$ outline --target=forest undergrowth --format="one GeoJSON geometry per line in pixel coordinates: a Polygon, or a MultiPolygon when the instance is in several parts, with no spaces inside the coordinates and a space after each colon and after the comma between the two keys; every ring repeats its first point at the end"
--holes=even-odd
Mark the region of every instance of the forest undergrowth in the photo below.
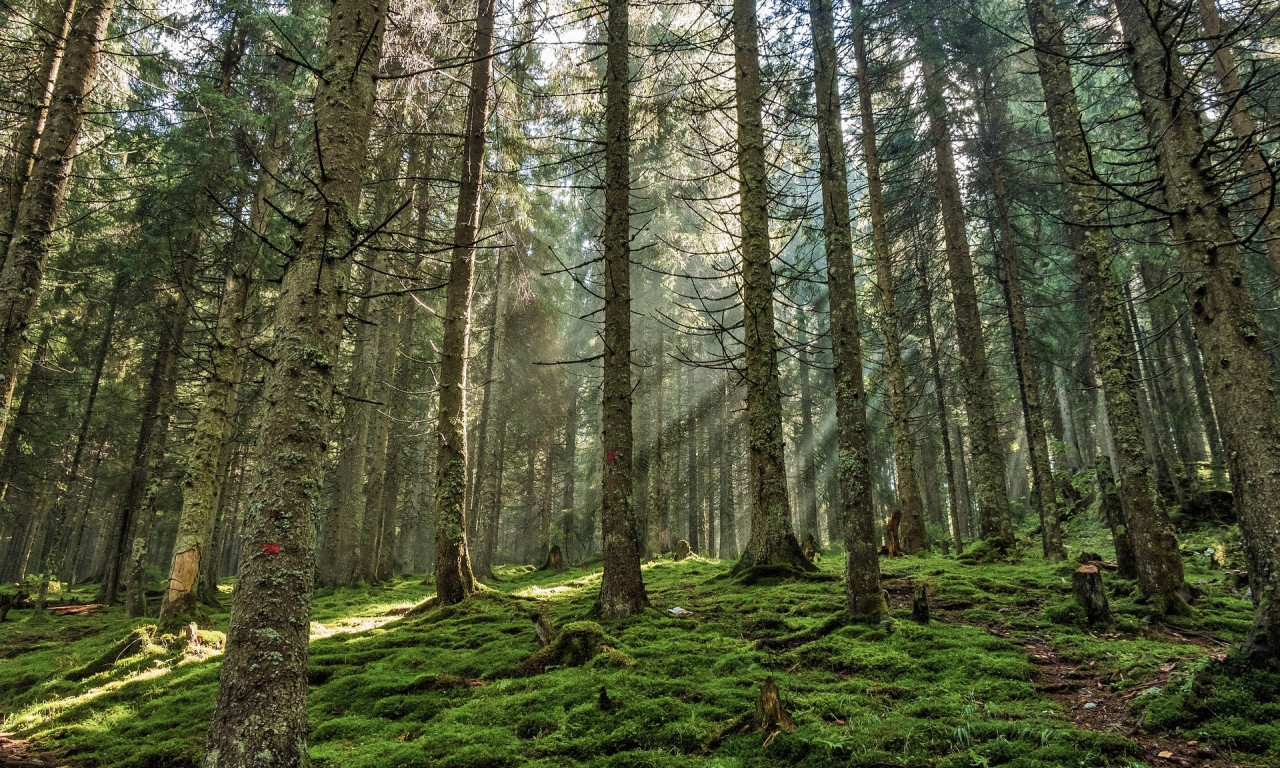
{"type": "MultiPolygon", "coordinates": [[[[600,583],[596,562],[556,572],[506,566],[483,595],[451,608],[416,610],[434,591],[420,576],[316,594],[310,662],[310,754],[314,766],[460,768],[496,766],[997,766],[1266,766],[1280,763],[1280,673],[1243,667],[1227,651],[1248,632],[1252,604],[1224,570],[1210,570],[1206,549],[1239,547],[1221,529],[1207,528],[1183,537],[1189,580],[1201,593],[1193,615],[1157,622],[1134,596],[1134,585],[1105,572],[1116,623],[1105,630],[1089,630],[1070,593],[1074,563],[1049,563],[1029,541],[993,563],[940,555],[881,561],[894,621],[878,626],[833,626],[843,604],[839,580],[843,554],[824,552],[818,573],[802,580],[766,579],[747,585],[730,577],[728,561],[657,559],[643,569],[653,609],[637,618],[601,626],[585,620],[600,583]],[[761,684],[774,678],[795,730],[761,731],[750,724],[761,684]],[[541,655],[533,617],[544,615],[561,637],[590,638],[577,656],[541,655]],[[923,583],[933,616],[927,625],[912,620],[912,598],[923,583]]],[[[110,612],[31,619],[21,610],[0,626],[0,727],[22,750],[24,765],[154,767],[197,766],[216,691],[224,614],[208,616],[197,634],[110,612]]],[[[1105,535],[1089,526],[1070,532],[1073,551],[1104,551],[1105,535]]]]}

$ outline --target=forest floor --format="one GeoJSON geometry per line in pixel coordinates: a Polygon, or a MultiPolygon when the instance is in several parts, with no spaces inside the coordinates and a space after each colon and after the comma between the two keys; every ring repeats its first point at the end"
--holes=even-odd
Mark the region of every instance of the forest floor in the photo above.
{"type": "MultiPolygon", "coordinates": [[[[434,592],[420,577],[316,595],[310,670],[310,748],[313,765],[330,767],[649,766],[1154,766],[1280,766],[1280,672],[1245,667],[1227,652],[1249,627],[1250,601],[1199,553],[1219,542],[1213,529],[1183,536],[1190,582],[1203,593],[1192,616],[1157,622],[1133,596],[1133,585],[1105,572],[1116,623],[1105,631],[1086,628],[1069,595],[1073,563],[1049,564],[1027,543],[1012,558],[980,563],[940,555],[881,561],[895,620],[881,626],[825,626],[842,609],[841,554],[824,555],[816,579],[740,583],[729,576],[729,562],[655,560],[644,568],[653,611],[603,628],[583,622],[599,584],[598,564],[557,573],[514,567],[501,569],[491,591],[457,607],[408,613],[434,592]],[[531,615],[541,611],[561,633],[595,634],[599,651],[581,666],[531,670],[526,662],[539,651],[531,615]],[[764,733],[749,726],[761,683],[772,675],[797,728],[764,733]],[[922,582],[930,594],[932,621],[924,626],[911,620],[911,595],[922,582]]],[[[223,614],[211,616],[195,644],[114,610],[33,620],[19,610],[0,629],[0,768],[61,765],[174,768],[197,765],[217,683],[223,614]]],[[[1071,546],[1104,551],[1092,534],[1075,534],[1071,546]]]]}

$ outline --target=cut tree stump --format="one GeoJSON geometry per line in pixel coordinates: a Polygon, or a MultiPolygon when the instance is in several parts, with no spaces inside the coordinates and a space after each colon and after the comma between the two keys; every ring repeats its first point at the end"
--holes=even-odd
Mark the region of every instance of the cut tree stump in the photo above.
{"type": "Polygon", "coordinates": [[[1099,570],[1095,565],[1082,565],[1073,573],[1072,590],[1077,600],[1085,610],[1087,620],[1091,624],[1110,624],[1113,620],[1099,570]]]}
{"type": "Polygon", "coordinates": [[[688,558],[692,556],[693,552],[689,543],[687,540],[681,539],[676,542],[674,553],[674,558],[677,562],[688,558]]]}
{"type": "Polygon", "coordinates": [[[928,624],[930,621],[930,609],[927,588],[925,584],[921,583],[916,588],[912,606],[912,617],[915,622],[922,624],[928,624]]]}
{"type": "Polygon", "coordinates": [[[811,531],[805,534],[802,546],[802,553],[809,561],[814,561],[818,551],[818,544],[813,533],[811,531]]]}
{"type": "Polygon", "coordinates": [[[552,645],[555,641],[556,637],[556,633],[554,628],[543,613],[538,612],[533,614],[531,618],[535,626],[535,632],[537,641],[540,647],[546,647],[552,645]]]}
{"type": "Polygon", "coordinates": [[[898,556],[900,547],[898,534],[901,518],[901,514],[900,510],[895,510],[889,518],[886,524],[886,545],[888,557],[892,558],[898,556]]]}
{"type": "Polygon", "coordinates": [[[762,684],[756,708],[756,727],[766,730],[777,728],[788,732],[795,730],[796,725],[793,719],[786,711],[782,702],[779,689],[774,678],[770,676],[762,684]]]}
{"type": "Polygon", "coordinates": [[[538,570],[543,571],[548,570],[561,571],[565,568],[562,550],[558,544],[551,547],[544,563],[538,570]]]}

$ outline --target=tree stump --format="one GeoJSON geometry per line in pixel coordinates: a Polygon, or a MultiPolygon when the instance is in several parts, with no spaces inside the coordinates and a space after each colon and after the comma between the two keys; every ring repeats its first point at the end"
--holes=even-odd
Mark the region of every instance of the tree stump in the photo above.
{"type": "Polygon", "coordinates": [[[688,558],[692,556],[693,552],[688,541],[680,538],[676,543],[674,551],[674,558],[677,562],[688,558]]]}
{"type": "Polygon", "coordinates": [[[1108,624],[1112,622],[1112,616],[1099,570],[1095,565],[1083,565],[1074,572],[1072,586],[1074,595],[1085,611],[1087,619],[1090,624],[1108,624]]]}
{"type": "Polygon", "coordinates": [[[562,571],[565,567],[561,547],[557,544],[551,546],[546,559],[543,565],[538,570],[543,571],[547,570],[562,571]]]}
{"type": "Polygon", "coordinates": [[[930,620],[930,609],[927,588],[925,584],[921,583],[916,587],[912,608],[912,617],[915,622],[922,624],[928,624],[930,620]]]}
{"type": "Polygon", "coordinates": [[[804,555],[808,560],[813,561],[818,551],[818,544],[813,532],[807,532],[804,538],[802,546],[802,551],[804,555]]]}
{"type": "Polygon", "coordinates": [[[898,556],[900,547],[899,542],[899,528],[901,520],[901,514],[900,510],[895,510],[889,518],[886,524],[886,543],[888,556],[892,558],[898,556]]]}
{"type": "Polygon", "coordinates": [[[535,626],[535,633],[539,646],[544,648],[553,644],[556,638],[556,633],[554,628],[544,614],[539,612],[532,615],[531,618],[535,626]]]}
{"type": "Polygon", "coordinates": [[[786,711],[780,696],[780,691],[773,677],[769,676],[762,684],[756,708],[756,726],[761,729],[769,730],[775,727],[785,731],[793,731],[796,727],[794,720],[786,711]]]}
{"type": "Polygon", "coordinates": [[[608,696],[606,688],[602,685],[597,702],[598,709],[605,712],[612,712],[618,709],[617,704],[608,696]]]}

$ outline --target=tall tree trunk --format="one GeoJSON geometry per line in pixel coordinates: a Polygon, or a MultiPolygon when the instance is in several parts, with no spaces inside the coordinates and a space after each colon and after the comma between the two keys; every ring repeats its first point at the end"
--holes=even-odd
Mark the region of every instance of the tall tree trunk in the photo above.
{"type": "MultiPolygon", "coordinates": [[[[763,101],[758,45],[757,0],[734,0],[733,9],[739,211],[741,222],[741,286],[750,449],[751,527],[748,542],[733,571],[737,574],[757,566],[786,565],[804,570],[815,569],[800,549],[791,524],[784,450],[780,389],[774,319],[774,281],[769,226],[769,198],[762,113],[763,101]]],[[[860,453],[842,459],[857,473],[865,472],[865,460],[860,453]]],[[[849,450],[865,451],[865,443],[848,446],[849,450]]]]}
{"type": "Polygon", "coordinates": [[[981,536],[1007,543],[1013,539],[1009,524],[1010,509],[1005,480],[1005,467],[994,393],[983,336],[973,264],[967,239],[962,197],[951,142],[952,138],[945,95],[945,79],[937,63],[936,41],[931,33],[921,33],[919,41],[921,48],[921,74],[925,89],[925,105],[937,168],[937,179],[950,281],[952,289],[961,366],[960,382],[968,418],[975,465],[977,502],[981,536]]]}
{"type": "Polygon", "coordinates": [[[602,430],[601,516],[604,560],[604,572],[594,611],[607,620],[622,618],[641,612],[648,604],[640,563],[639,538],[632,506],[633,460],[631,354],[630,154],[631,150],[630,99],[631,66],[628,0],[608,0],[606,30],[604,224],[602,238],[604,253],[604,349],[601,426],[602,430]]]}
{"type": "MultiPolygon", "coordinates": [[[[840,519],[846,550],[845,579],[845,612],[851,619],[877,622],[889,613],[881,590],[870,473],[870,452],[855,276],[853,267],[851,223],[847,190],[847,157],[843,136],[838,61],[831,1],[811,0],[809,14],[815,54],[815,96],[818,120],[820,181],[823,204],[823,231],[825,244],[835,398],[837,451],[835,468],[840,498],[832,500],[832,508],[840,519]]],[[[756,431],[756,414],[747,403],[752,433],[756,431]]],[[[861,18],[855,21],[858,38],[864,35],[861,18]]],[[[762,246],[768,254],[766,229],[762,246]]],[[[739,109],[742,113],[743,95],[739,91],[739,109]]],[[[756,31],[751,30],[752,54],[756,31]]],[[[772,339],[772,313],[768,330],[772,339]]],[[[762,177],[760,195],[765,193],[762,177]]],[[[756,514],[753,508],[753,536],[756,514]]]]}
{"type": "Polygon", "coordinates": [[[387,12],[386,0],[333,0],[315,102],[316,190],[282,275],[274,322],[275,332],[263,395],[266,404],[259,434],[252,504],[244,510],[243,547],[216,701],[204,754],[205,768],[250,768],[261,763],[265,754],[274,768],[297,768],[306,762],[306,671],[314,571],[314,522],[332,411],[333,375],[346,308],[346,288],[354,239],[387,12]]]}
{"type": "Polygon", "coordinates": [[[480,225],[485,139],[492,57],[495,0],[477,0],[477,27],[472,49],[473,60],[468,102],[463,168],[454,233],[441,346],[436,502],[435,507],[435,574],[438,601],[445,605],[460,603],[476,590],[467,544],[465,518],[467,413],[465,400],[476,243],[480,225]]]}
{"type": "Polygon", "coordinates": [[[1257,316],[1249,296],[1244,268],[1222,193],[1212,176],[1194,88],[1187,82],[1176,39],[1171,38],[1170,23],[1181,11],[1162,0],[1117,0],[1117,7],[1148,136],[1155,151],[1156,165],[1180,258],[1184,287],[1207,366],[1208,382],[1219,408],[1219,421],[1248,562],[1256,615],[1245,650],[1273,663],[1280,658],[1280,530],[1275,511],[1280,505],[1280,410],[1271,381],[1257,316]]]}
{"type": "MultiPolygon", "coordinates": [[[[212,537],[226,479],[239,387],[244,371],[244,338],[254,267],[264,248],[259,241],[249,248],[248,238],[263,230],[269,208],[265,198],[273,190],[284,136],[282,121],[277,118],[269,132],[247,221],[248,234],[238,227],[232,239],[233,255],[225,269],[224,286],[213,335],[213,348],[210,354],[210,374],[190,442],[178,527],[161,614],[163,620],[194,612],[203,566],[212,555],[212,537]]],[[[247,47],[247,36],[236,34],[237,13],[227,36],[218,91],[225,99],[230,93],[232,78],[247,47]]],[[[211,174],[220,170],[215,164],[227,159],[214,157],[207,161],[206,171],[211,174]]],[[[295,67],[289,66],[281,74],[281,82],[292,82],[295,67]]],[[[205,200],[204,205],[211,210],[218,204],[216,200],[205,200]]],[[[215,133],[222,125],[209,126],[215,133]]]]}
{"type": "Polygon", "coordinates": [[[1207,440],[1209,445],[1211,466],[1218,470],[1226,466],[1226,457],[1222,443],[1213,401],[1208,388],[1208,383],[1200,353],[1190,321],[1185,314],[1180,314],[1177,321],[1177,328],[1180,342],[1186,354],[1193,381],[1196,404],[1205,427],[1207,440]]]}
{"type": "Polygon", "coordinates": [[[818,519],[818,499],[817,488],[816,435],[813,423],[813,394],[810,379],[810,359],[807,334],[805,328],[805,315],[801,314],[797,320],[800,328],[799,349],[797,362],[800,388],[801,427],[797,458],[800,468],[798,501],[800,506],[802,532],[810,534],[817,540],[821,540],[818,519]]]}
{"type": "Polygon", "coordinates": [[[1182,565],[1173,530],[1166,512],[1156,501],[1148,458],[1142,441],[1138,407],[1139,383],[1128,349],[1113,254],[1105,235],[1105,220],[1098,200],[1091,196],[1088,185],[1092,169],[1055,0],[1026,0],[1030,24],[1036,44],[1036,54],[1068,216],[1071,241],[1085,287],[1092,354],[1102,385],[1106,416],[1103,424],[1113,444],[1123,512],[1136,560],[1140,590],[1157,602],[1157,611],[1180,612],[1187,608],[1180,592],[1184,586],[1182,565]]]}
{"type": "MultiPolygon", "coordinates": [[[[355,331],[354,348],[350,370],[346,378],[344,410],[341,426],[342,446],[334,467],[336,486],[324,533],[319,571],[320,581],[330,587],[355,583],[361,578],[363,562],[370,555],[365,549],[365,526],[363,496],[364,477],[370,421],[371,378],[377,350],[372,327],[362,322],[355,331]]],[[[374,292],[369,275],[357,292],[366,294],[358,303],[355,315],[363,319],[367,317],[370,300],[366,295],[374,292]]]]}
{"type": "Polygon", "coordinates": [[[196,261],[190,248],[187,255],[176,265],[170,283],[162,288],[162,324],[157,330],[156,348],[142,409],[142,417],[134,453],[134,461],[114,536],[115,548],[108,563],[108,573],[100,591],[99,601],[109,604],[114,601],[121,586],[126,588],[125,608],[128,616],[137,617],[145,614],[145,577],[146,555],[155,516],[156,480],[162,469],[170,421],[176,406],[176,380],[190,308],[189,298],[195,277],[196,261]]]}
{"type": "Polygon", "coordinates": [[[666,357],[664,328],[659,324],[654,365],[654,414],[653,425],[655,436],[651,475],[652,481],[648,526],[645,538],[661,552],[669,551],[672,542],[665,540],[661,535],[663,523],[667,514],[669,503],[668,445],[668,428],[664,377],[666,357]]]}
{"type": "Polygon", "coordinates": [[[1129,281],[1124,279],[1122,286],[1123,310],[1129,344],[1140,382],[1139,412],[1148,451],[1155,469],[1158,489],[1166,499],[1176,500],[1180,508],[1185,504],[1185,494],[1171,460],[1175,454],[1167,424],[1169,413],[1163,398],[1162,390],[1146,350],[1146,344],[1129,281]]]}
{"type": "MultiPolygon", "coordinates": [[[[485,326],[488,330],[488,340],[486,345],[481,402],[479,415],[476,451],[476,464],[471,483],[472,495],[469,499],[468,510],[468,520],[477,529],[477,538],[483,542],[482,525],[482,513],[487,511],[481,501],[484,485],[489,482],[490,447],[488,441],[490,423],[492,419],[495,365],[500,340],[499,335],[500,302],[502,290],[502,272],[504,261],[500,252],[495,257],[492,294],[486,315],[485,326]]],[[[475,576],[485,579],[492,578],[492,567],[491,554],[483,544],[473,563],[475,576]]]]}
{"type": "MultiPolygon", "coordinates": [[[[51,578],[62,575],[69,550],[74,550],[72,539],[76,535],[75,526],[67,526],[67,512],[73,501],[73,490],[78,479],[84,449],[87,444],[106,359],[111,347],[117,309],[123,281],[117,279],[109,297],[104,320],[104,330],[94,353],[92,374],[71,458],[67,466],[62,494],[55,504],[52,518],[58,538],[49,562],[41,569],[43,575],[37,602],[37,613],[42,611],[51,578]]],[[[42,336],[42,344],[48,341],[42,336]]]]}
{"type": "Polygon", "coordinates": [[[686,421],[686,453],[687,459],[686,504],[687,540],[693,553],[703,552],[703,542],[700,535],[700,505],[701,501],[699,483],[701,468],[699,464],[697,403],[693,393],[693,375],[692,370],[688,373],[689,409],[690,416],[686,421]]]}
{"type": "Polygon", "coordinates": [[[965,540],[969,538],[968,521],[971,508],[967,492],[967,481],[961,481],[957,471],[957,459],[963,461],[963,442],[952,440],[952,425],[941,364],[941,358],[934,324],[932,294],[926,260],[927,250],[916,247],[915,266],[921,289],[921,304],[924,318],[940,437],[943,448],[943,460],[946,467],[950,534],[957,553],[961,551],[965,540]]]}
{"type": "Polygon", "coordinates": [[[1196,5],[1204,31],[1213,55],[1213,69],[1219,83],[1232,130],[1240,144],[1241,166],[1250,196],[1250,208],[1260,221],[1259,239],[1266,251],[1276,274],[1280,277],[1280,204],[1275,191],[1276,176],[1271,164],[1263,154],[1262,145],[1264,138],[1259,132],[1250,110],[1251,104],[1241,80],[1236,59],[1229,42],[1223,35],[1221,19],[1215,0],[1196,0],[1196,5]]]}
{"type": "Polygon", "coordinates": [[[62,208],[72,163],[97,72],[102,47],[114,6],[114,0],[85,0],[75,11],[53,89],[44,127],[36,149],[30,175],[19,204],[0,277],[0,438],[7,425],[17,372],[24,345],[24,335],[31,323],[38,302],[52,234],[62,208]]]}
{"type": "MultiPolygon", "coordinates": [[[[889,407],[894,450],[895,481],[901,522],[899,535],[902,553],[910,555],[929,549],[923,515],[923,504],[915,471],[915,459],[909,419],[910,405],[907,394],[907,381],[902,359],[900,323],[888,229],[885,214],[869,64],[866,46],[865,8],[858,0],[853,35],[854,58],[856,65],[862,141],[872,233],[872,244],[878,288],[880,324],[884,341],[884,357],[887,373],[889,407]]],[[[835,79],[838,68],[834,46],[830,54],[830,77],[835,79]]]]}
{"type": "Polygon", "coordinates": [[[736,513],[732,489],[733,466],[731,446],[735,445],[732,424],[730,374],[726,373],[723,378],[719,421],[717,458],[718,494],[717,508],[719,517],[718,532],[718,558],[724,560],[736,558],[738,547],[736,525],[736,513]]]}
{"type": "Polygon", "coordinates": [[[1005,186],[1006,166],[999,150],[1008,132],[1008,123],[1003,104],[990,97],[985,105],[987,118],[983,127],[982,145],[992,189],[1003,269],[1003,285],[1010,324],[1014,362],[1016,370],[1033,480],[1031,500],[1041,523],[1042,552],[1049,560],[1058,561],[1066,558],[1059,518],[1056,488],[1049,463],[1049,452],[1036,365],[1032,354],[1030,333],[1021,281],[1017,243],[1008,193],[1005,186]]]}
{"type": "Polygon", "coordinates": [[[566,559],[571,559],[571,545],[576,534],[575,507],[575,485],[578,423],[579,419],[579,386],[576,380],[567,386],[567,409],[565,429],[565,441],[562,458],[562,495],[560,507],[560,514],[562,522],[562,539],[566,559]]]}
{"type": "Polygon", "coordinates": [[[45,124],[75,8],[75,0],[52,0],[42,4],[41,13],[37,16],[42,28],[50,33],[42,52],[39,66],[31,80],[23,122],[13,138],[12,148],[0,172],[0,218],[0,254],[7,254],[10,241],[15,226],[22,197],[31,174],[36,153],[45,124]]]}

